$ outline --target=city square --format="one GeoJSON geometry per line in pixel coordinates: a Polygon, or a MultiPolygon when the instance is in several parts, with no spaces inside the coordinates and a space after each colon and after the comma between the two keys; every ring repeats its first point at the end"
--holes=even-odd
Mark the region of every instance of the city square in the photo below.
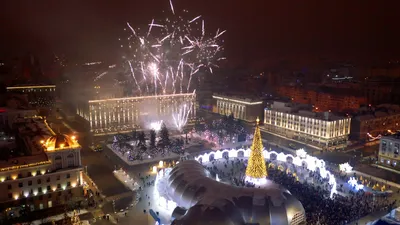
{"type": "Polygon", "coordinates": [[[398,24],[400,14],[396,11],[400,6],[397,1],[367,1],[303,2],[218,0],[214,1],[188,1],[168,0],[139,2],[130,0],[108,1],[91,0],[79,1],[13,1],[3,1],[0,14],[3,22],[0,62],[0,224],[49,225],[148,225],[400,225],[400,52],[398,24]]]}

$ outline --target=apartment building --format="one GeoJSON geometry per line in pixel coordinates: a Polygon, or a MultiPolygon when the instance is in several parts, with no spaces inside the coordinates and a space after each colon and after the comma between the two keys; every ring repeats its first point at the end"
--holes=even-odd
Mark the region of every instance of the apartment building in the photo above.
{"type": "Polygon", "coordinates": [[[373,107],[369,107],[361,108],[358,114],[352,120],[351,128],[352,132],[351,135],[352,139],[365,142],[374,141],[380,139],[384,135],[391,134],[397,132],[400,128],[400,106],[396,105],[387,104],[383,104],[373,107]]]}
{"type": "Polygon", "coordinates": [[[350,125],[351,119],[346,117],[340,117],[328,112],[319,113],[310,111],[311,107],[308,105],[304,105],[280,102],[275,101],[270,108],[265,108],[264,113],[264,129],[269,132],[280,135],[308,144],[327,149],[332,149],[346,147],[348,138],[350,131],[350,125]]]}
{"type": "Polygon", "coordinates": [[[400,159],[399,155],[400,145],[400,137],[398,134],[394,134],[396,135],[384,136],[382,137],[380,141],[379,148],[379,152],[378,157],[379,163],[383,164],[387,166],[391,166],[397,169],[400,169],[398,163],[400,159]]]}
{"type": "Polygon", "coordinates": [[[355,111],[359,109],[361,105],[368,103],[366,97],[362,96],[362,93],[349,93],[353,91],[343,88],[320,87],[312,88],[308,88],[292,86],[282,86],[277,89],[278,94],[290,98],[294,103],[309,104],[314,106],[313,110],[317,112],[332,111],[332,112],[351,111],[355,111]]]}

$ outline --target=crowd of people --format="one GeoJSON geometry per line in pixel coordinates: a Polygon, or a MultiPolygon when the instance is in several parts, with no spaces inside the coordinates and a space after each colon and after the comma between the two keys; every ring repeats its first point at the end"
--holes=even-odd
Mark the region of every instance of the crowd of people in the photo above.
{"type": "MultiPolygon", "coordinates": [[[[357,192],[349,191],[347,196],[334,194],[333,198],[330,198],[331,185],[329,185],[328,180],[320,177],[319,173],[310,171],[303,167],[297,169],[299,175],[302,169],[306,175],[307,179],[303,179],[303,182],[299,181],[298,177],[292,173],[288,173],[280,170],[276,167],[268,167],[268,179],[269,179],[289,190],[302,204],[305,210],[308,224],[344,225],[350,222],[355,221],[373,212],[380,210],[390,210],[395,205],[395,201],[390,201],[386,195],[375,195],[361,191],[357,192]],[[310,180],[314,182],[305,182],[310,180]]],[[[245,181],[245,174],[247,159],[226,159],[214,160],[210,163],[205,164],[205,168],[209,170],[212,174],[216,174],[220,180],[230,181],[232,185],[251,187],[255,187],[254,184],[245,181]]]]}
{"type": "Polygon", "coordinates": [[[322,224],[343,225],[356,220],[375,211],[385,209],[390,209],[394,204],[394,202],[390,202],[386,197],[377,197],[373,195],[369,195],[362,191],[350,193],[349,197],[335,194],[333,198],[329,198],[329,193],[326,189],[311,184],[298,182],[295,177],[278,170],[274,170],[270,169],[269,174],[269,178],[287,188],[302,203],[307,215],[307,224],[322,224]]]}
{"type": "Polygon", "coordinates": [[[154,141],[155,143],[153,147],[149,140],[144,137],[140,138],[136,138],[126,135],[119,134],[114,136],[111,146],[110,146],[112,150],[118,153],[124,157],[129,161],[141,161],[148,158],[164,157],[168,156],[172,153],[179,155],[184,154],[184,142],[183,138],[170,140],[168,146],[159,146],[157,142],[160,139],[156,138],[154,141]]]}

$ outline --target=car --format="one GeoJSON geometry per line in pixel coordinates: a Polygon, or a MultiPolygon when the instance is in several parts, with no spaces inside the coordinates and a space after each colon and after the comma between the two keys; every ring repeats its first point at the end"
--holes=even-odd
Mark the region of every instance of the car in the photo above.
{"type": "Polygon", "coordinates": [[[92,146],[89,148],[96,152],[99,152],[103,150],[103,147],[99,144],[95,146],[92,146]]]}

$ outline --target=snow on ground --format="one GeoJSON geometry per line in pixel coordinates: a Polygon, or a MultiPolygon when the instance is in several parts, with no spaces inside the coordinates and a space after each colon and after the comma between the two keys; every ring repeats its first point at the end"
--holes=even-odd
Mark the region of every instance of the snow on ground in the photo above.
{"type": "Polygon", "coordinates": [[[127,187],[132,191],[134,191],[138,190],[140,186],[139,185],[136,181],[127,174],[124,170],[120,169],[121,170],[115,170],[113,173],[116,178],[127,187]]]}

